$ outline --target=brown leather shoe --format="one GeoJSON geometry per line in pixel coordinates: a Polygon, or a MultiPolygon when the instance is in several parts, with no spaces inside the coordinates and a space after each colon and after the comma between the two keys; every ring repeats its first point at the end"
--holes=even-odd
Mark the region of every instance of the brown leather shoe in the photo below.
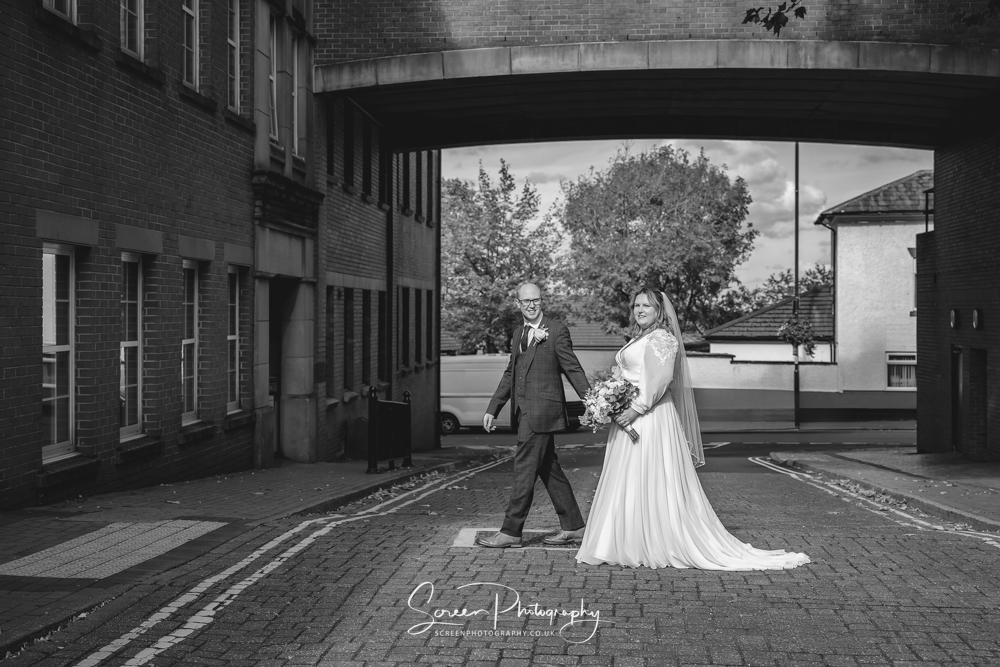
{"type": "Polygon", "coordinates": [[[490,548],[522,548],[522,538],[508,535],[498,531],[494,536],[485,538],[477,537],[475,543],[479,546],[490,548]]]}
{"type": "Polygon", "coordinates": [[[581,528],[576,530],[570,531],[562,530],[556,534],[547,537],[542,540],[543,544],[558,546],[565,545],[581,541],[585,532],[585,528],[581,528]]]}

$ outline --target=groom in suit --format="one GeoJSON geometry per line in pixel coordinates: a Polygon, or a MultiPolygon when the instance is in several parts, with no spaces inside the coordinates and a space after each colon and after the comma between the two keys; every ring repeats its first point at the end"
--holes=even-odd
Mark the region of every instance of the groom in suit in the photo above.
{"type": "Polygon", "coordinates": [[[518,439],[514,462],[514,477],[510,500],[501,531],[492,537],[476,539],[478,545],[491,548],[521,548],[523,526],[531,505],[536,478],[541,477],[560,519],[561,531],[542,540],[547,544],[562,545],[581,540],[584,532],[584,521],[567,478],[558,462],[554,445],[554,432],[564,430],[567,424],[564,391],[560,373],[565,374],[581,398],[591,388],[572,348],[572,343],[566,324],[542,315],[540,289],[529,282],[518,287],[517,301],[525,322],[513,332],[511,359],[483,417],[483,427],[488,432],[494,429],[492,422],[509,399],[512,404],[512,425],[516,425],[518,439]]]}

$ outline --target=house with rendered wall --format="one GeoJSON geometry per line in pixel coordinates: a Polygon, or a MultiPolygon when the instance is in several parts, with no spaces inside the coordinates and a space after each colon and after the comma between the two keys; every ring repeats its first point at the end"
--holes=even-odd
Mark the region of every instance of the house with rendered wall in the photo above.
{"type": "MultiPolygon", "coordinates": [[[[830,229],[834,287],[820,287],[800,295],[800,314],[811,322],[817,346],[812,357],[800,350],[800,418],[811,420],[913,418],[916,413],[916,236],[933,224],[928,194],[933,188],[933,171],[923,170],[874,189],[823,211],[815,222],[830,229]]],[[[790,419],[793,402],[793,359],[791,347],[777,336],[778,327],[792,315],[792,297],[747,315],[706,332],[711,354],[692,357],[692,369],[701,407],[709,419],[724,420],[730,418],[775,421],[790,419]]]]}
{"type": "Polygon", "coordinates": [[[932,193],[934,185],[933,170],[921,170],[829,208],[820,214],[814,223],[830,229],[835,286],[835,356],[840,394],[838,407],[844,410],[865,410],[886,417],[914,417],[916,412],[917,322],[916,247],[917,235],[933,227],[932,193]]]}

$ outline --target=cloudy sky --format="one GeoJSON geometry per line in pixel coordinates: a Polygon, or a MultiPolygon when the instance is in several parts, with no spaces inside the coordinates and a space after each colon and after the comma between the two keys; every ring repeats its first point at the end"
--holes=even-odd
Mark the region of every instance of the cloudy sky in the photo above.
{"type": "MultiPolygon", "coordinates": [[[[740,279],[750,287],[758,285],[770,274],[791,267],[794,260],[794,144],[782,142],[695,140],[638,140],[631,142],[634,153],[658,144],[670,143],[694,154],[703,149],[713,164],[725,165],[731,177],[741,176],[747,181],[753,201],[748,218],[760,232],[752,257],[736,270],[740,279]]],[[[909,149],[821,144],[800,144],[800,259],[803,269],[815,263],[830,263],[829,231],[813,224],[821,211],[918,170],[933,168],[933,152],[909,149]]],[[[617,141],[589,141],[470,147],[442,151],[443,177],[476,181],[480,162],[495,179],[501,157],[506,160],[519,183],[528,178],[535,184],[542,199],[542,212],[561,198],[560,180],[572,180],[594,168],[602,171],[623,142],[617,141]]]]}

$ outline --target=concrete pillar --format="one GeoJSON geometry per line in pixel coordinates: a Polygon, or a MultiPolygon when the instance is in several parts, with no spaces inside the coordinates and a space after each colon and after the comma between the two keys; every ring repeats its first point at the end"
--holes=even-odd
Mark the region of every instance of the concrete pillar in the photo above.
{"type": "Polygon", "coordinates": [[[302,282],[295,291],[288,321],[283,328],[281,379],[280,432],[281,453],[287,458],[301,462],[315,462],[318,458],[316,431],[316,397],[313,373],[314,355],[314,300],[315,284],[302,282]]]}
{"type": "Polygon", "coordinates": [[[253,450],[254,468],[266,468],[273,465],[275,436],[275,418],[274,411],[269,402],[268,388],[269,380],[269,356],[270,334],[269,328],[270,282],[267,278],[255,278],[254,344],[253,375],[254,402],[256,414],[253,450]]]}

